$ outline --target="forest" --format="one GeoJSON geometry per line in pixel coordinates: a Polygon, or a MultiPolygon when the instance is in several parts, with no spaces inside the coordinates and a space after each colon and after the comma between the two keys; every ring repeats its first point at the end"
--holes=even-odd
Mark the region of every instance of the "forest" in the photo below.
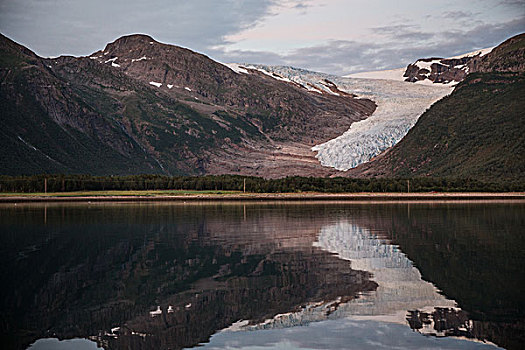
{"type": "Polygon", "coordinates": [[[469,178],[443,178],[429,177],[407,178],[345,178],[341,177],[329,178],[303,177],[290,177],[275,179],[235,175],[195,176],[134,175],[130,176],[54,175],[43,174],[30,176],[0,176],[0,192],[7,193],[28,193],[119,190],[148,190],[241,191],[256,193],[287,193],[310,192],[335,193],[378,192],[511,192],[525,191],[525,180],[499,182],[490,182],[469,178]]]}

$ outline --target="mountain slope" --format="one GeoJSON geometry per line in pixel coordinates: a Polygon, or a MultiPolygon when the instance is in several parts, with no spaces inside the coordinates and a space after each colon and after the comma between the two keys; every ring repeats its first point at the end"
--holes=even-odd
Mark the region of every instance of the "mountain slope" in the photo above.
{"type": "Polygon", "coordinates": [[[435,176],[470,177],[488,180],[520,180],[525,170],[525,123],[524,119],[525,103],[525,75],[523,71],[523,55],[525,44],[525,35],[520,35],[505,42],[483,57],[478,66],[483,72],[469,74],[465,80],[457,86],[453,93],[432,106],[418,121],[401,142],[372,161],[349,171],[347,176],[435,176]],[[503,65],[495,62],[505,62],[503,65]]]}
{"type": "Polygon", "coordinates": [[[52,172],[104,174],[155,173],[176,174],[205,174],[234,173],[275,177],[290,175],[330,175],[332,170],[322,168],[310,148],[313,144],[327,140],[344,132],[354,122],[368,117],[376,107],[373,102],[348,95],[340,96],[327,93],[313,93],[302,87],[275,79],[255,70],[243,75],[204,56],[179,47],[159,43],[144,35],[131,35],[119,39],[89,57],[62,57],[55,59],[43,59],[5,37],[0,38],[2,56],[0,69],[2,109],[2,119],[6,125],[0,146],[4,151],[0,159],[1,173],[14,174],[52,172]]]}

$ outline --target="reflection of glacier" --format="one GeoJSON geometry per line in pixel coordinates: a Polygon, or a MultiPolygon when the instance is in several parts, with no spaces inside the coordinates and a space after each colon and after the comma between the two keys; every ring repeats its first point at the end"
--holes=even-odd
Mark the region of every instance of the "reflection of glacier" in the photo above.
{"type": "Polygon", "coordinates": [[[346,221],[342,221],[325,227],[320,230],[318,241],[313,244],[324,250],[337,254],[341,259],[350,260],[353,269],[369,271],[373,274],[373,279],[379,285],[376,291],[359,297],[346,303],[342,303],[338,300],[307,306],[298,312],[279,315],[260,324],[252,326],[242,325],[240,329],[267,329],[287,327],[302,325],[315,321],[341,318],[366,319],[407,324],[405,317],[408,310],[432,310],[436,307],[456,307],[455,302],[447,299],[439,293],[435,286],[428,282],[422,280],[420,272],[414,267],[412,263],[400,249],[384,240],[375,236],[368,230],[346,221]]]}
{"type": "Polygon", "coordinates": [[[424,309],[438,307],[455,307],[455,302],[447,299],[439,293],[435,286],[428,282],[422,280],[420,272],[414,267],[412,263],[399,248],[371,234],[368,230],[347,222],[341,222],[322,228],[318,240],[315,244],[323,249],[335,253],[342,259],[350,260],[353,269],[365,270],[373,273],[373,280],[377,282],[379,286],[375,292],[353,301],[339,308],[338,312],[344,315],[379,316],[385,318],[393,316],[392,320],[405,322],[404,318],[407,310],[424,309]]]}
{"type": "Polygon", "coordinates": [[[402,139],[416,122],[420,115],[435,102],[451,92],[454,87],[443,85],[437,85],[427,86],[400,81],[389,80],[345,78],[288,67],[281,67],[256,65],[256,67],[272,73],[278,74],[283,79],[295,82],[312,91],[332,93],[323,82],[324,78],[336,84],[337,89],[373,100],[378,106],[372,116],[362,121],[352,124],[348,131],[336,138],[311,148],[319,153],[316,156],[322,165],[333,167],[339,170],[347,170],[368,161],[388,148],[393,146],[402,139]]]}

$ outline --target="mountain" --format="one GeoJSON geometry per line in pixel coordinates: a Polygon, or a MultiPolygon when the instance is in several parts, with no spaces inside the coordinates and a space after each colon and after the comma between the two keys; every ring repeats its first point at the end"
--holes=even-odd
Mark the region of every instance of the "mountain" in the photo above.
{"type": "Polygon", "coordinates": [[[2,174],[67,173],[114,174],[153,173],[196,175],[232,173],[273,177],[290,175],[325,176],[335,173],[332,169],[323,168],[315,158],[311,146],[332,139],[347,130],[352,123],[366,118],[375,110],[375,103],[367,99],[359,99],[350,94],[313,91],[293,83],[277,79],[255,69],[247,69],[248,74],[238,72],[205,56],[180,47],[160,43],[145,35],[130,35],[119,39],[89,57],[61,57],[54,59],[44,59],[5,37],[0,37],[0,99],[2,103],[2,119],[0,167],[2,174]]]}
{"type": "Polygon", "coordinates": [[[525,34],[521,34],[506,41],[481,58],[475,66],[475,72],[468,75],[455,89],[452,94],[436,103],[420,117],[416,124],[398,144],[371,161],[347,172],[346,176],[400,176],[404,177],[417,176],[434,176],[469,177],[494,181],[505,180],[509,181],[520,180],[525,170],[525,124],[524,120],[525,102],[525,74],[524,70],[525,54],[525,34]]]}

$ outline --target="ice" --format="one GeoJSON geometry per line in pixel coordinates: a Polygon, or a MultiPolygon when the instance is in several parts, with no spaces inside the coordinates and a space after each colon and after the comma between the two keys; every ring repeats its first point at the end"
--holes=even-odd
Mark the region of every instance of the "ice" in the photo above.
{"type": "Polygon", "coordinates": [[[161,87],[162,85],[162,83],[151,81],[150,80],[149,84],[157,87],[161,87]]]}

